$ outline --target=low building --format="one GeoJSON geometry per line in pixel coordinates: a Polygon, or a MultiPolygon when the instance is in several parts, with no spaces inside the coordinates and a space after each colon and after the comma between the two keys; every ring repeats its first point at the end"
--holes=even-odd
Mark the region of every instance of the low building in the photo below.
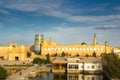
{"type": "Polygon", "coordinates": [[[102,73],[103,71],[103,69],[101,61],[99,58],[89,57],[84,58],[80,58],[76,57],[78,58],[67,58],[59,59],[57,58],[58,59],[54,60],[52,64],[53,64],[52,72],[60,72],[75,73],[102,73]]]}
{"type": "Polygon", "coordinates": [[[70,73],[77,73],[75,72],[80,73],[101,73],[103,70],[102,64],[99,58],[90,57],[88,58],[84,58],[73,60],[71,57],[71,61],[69,58],[67,65],[67,72],[70,73]]]}
{"type": "Polygon", "coordinates": [[[21,45],[23,46],[17,46],[17,43],[13,42],[14,43],[10,43],[10,45],[6,47],[0,46],[0,60],[4,60],[15,61],[23,61],[28,60],[27,56],[27,52],[28,52],[30,47],[26,46],[21,45]]]}

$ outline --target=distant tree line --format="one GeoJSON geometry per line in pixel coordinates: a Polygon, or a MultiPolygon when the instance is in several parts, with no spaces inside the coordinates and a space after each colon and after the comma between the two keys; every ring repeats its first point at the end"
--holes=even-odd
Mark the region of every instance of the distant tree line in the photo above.
{"type": "MultiPolygon", "coordinates": [[[[60,57],[71,56],[71,54],[67,53],[65,53],[64,51],[60,54],[56,53],[50,56],[55,57],[59,56],[60,57]]],[[[97,55],[95,51],[92,53],[92,55],[85,54],[84,56],[87,57],[97,57],[97,55]]],[[[81,53],[81,55],[78,53],[77,53],[73,56],[78,57],[82,55],[81,53]]]]}

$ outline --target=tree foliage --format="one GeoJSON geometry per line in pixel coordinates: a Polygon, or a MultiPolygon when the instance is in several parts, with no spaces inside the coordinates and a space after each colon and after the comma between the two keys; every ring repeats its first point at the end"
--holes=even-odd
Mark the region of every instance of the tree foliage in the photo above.
{"type": "Polygon", "coordinates": [[[49,52],[46,56],[46,62],[49,63],[50,63],[50,57],[49,52]]]}
{"type": "Polygon", "coordinates": [[[61,55],[62,57],[66,56],[65,52],[62,52],[61,55]]]}
{"type": "Polygon", "coordinates": [[[50,59],[44,59],[38,58],[34,58],[33,61],[34,64],[39,64],[39,65],[43,64],[50,63],[50,59]]]}
{"type": "Polygon", "coordinates": [[[75,56],[78,57],[80,56],[78,52],[75,56]]]}
{"type": "Polygon", "coordinates": [[[120,59],[116,54],[112,53],[108,54],[104,54],[104,56],[102,56],[102,61],[103,67],[108,73],[112,78],[120,78],[120,59]]]}
{"type": "Polygon", "coordinates": [[[31,53],[29,52],[27,52],[27,56],[28,58],[31,57],[31,53]]]}
{"type": "Polygon", "coordinates": [[[0,67],[0,79],[5,79],[8,75],[6,70],[2,67],[0,67]]]}
{"type": "Polygon", "coordinates": [[[34,58],[33,63],[36,64],[42,64],[42,59],[40,58],[34,58]]]}
{"type": "Polygon", "coordinates": [[[54,57],[57,57],[59,55],[56,53],[55,52],[54,57]]]}
{"type": "Polygon", "coordinates": [[[96,57],[96,52],[94,51],[92,55],[94,57],[96,57]]]}

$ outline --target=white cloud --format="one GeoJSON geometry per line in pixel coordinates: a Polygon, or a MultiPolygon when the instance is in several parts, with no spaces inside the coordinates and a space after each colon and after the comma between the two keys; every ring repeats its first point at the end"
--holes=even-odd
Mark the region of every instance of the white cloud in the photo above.
{"type": "Polygon", "coordinates": [[[102,26],[94,28],[97,30],[111,30],[116,29],[120,29],[120,27],[119,26],[111,25],[104,25],[102,26]]]}
{"type": "Polygon", "coordinates": [[[110,46],[119,46],[120,44],[119,39],[120,41],[120,37],[118,37],[119,35],[117,31],[113,32],[108,30],[109,31],[102,31],[104,30],[98,31],[94,30],[95,27],[70,27],[58,26],[60,27],[56,27],[55,30],[50,32],[51,31],[43,33],[45,37],[45,39],[50,40],[47,38],[52,37],[55,42],[60,45],[67,45],[78,44],[82,44],[80,43],[85,42],[89,45],[92,45],[93,43],[94,33],[98,34],[97,35],[97,43],[100,45],[104,45],[105,41],[108,41],[110,44],[110,46]],[[112,35],[112,39],[111,37],[112,35]]]}
{"type": "Polygon", "coordinates": [[[45,11],[50,9],[54,9],[59,8],[57,7],[61,4],[59,3],[60,1],[59,2],[55,1],[50,0],[52,1],[46,0],[38,0],[32,1],[34,0],[19,1],[20,0],[16,1],[16,0],[14,2],[12,1],[6,2],[7,5],[2,5],[5,7],[11,9],[13,9],[21,11],[26,11],[35,12],[33,11],[37,12],[41,11],[40,12],[45,10],[45,11]],[[48,3],[48,1],[49,1],[49,2],[48,3]],[[53,4],[54,4],[54,5],[53,6],[53,4]]]}
{"type": "Polygon", "coordinates": [[[120,11],[120,6],[118,6],[113,9],[120,11]]]}
{"type": "Polygon", "coordinates": [[[92,44],[92,41],[94,30],[90,27],[91,28],[81,27],[66,27],[68,26],[64,27],[66,26],[62,27],[64,26],[60,26],[58,27],[57,27],[53,30],[55,31],[50,32],[46,32],[44,33],[46,37],[47,41],[48,39],[48,37],[52,37],[55,42],[57,42],[57,44],[64,45],[79,44],[80,44],[84,41],[88,43],[88,44],[92,44]],[[93,33],[91,32],[92,30],[93,32],[93,33]],[[84,35],[88,34],[87,35],[87,36],[84,35]]]}
{"type": "Polygon", "coordinates": [[[79,16],[81,15],[76,16],[71,14],[72,13],[63,12],[63,10],[61,8],[63,3],[65,2],[61,1],[56,0],[56,1],[51,0],[51,1],[47,0],[43,0],[39,1],[39,0],[34,1],[30,0],[25,1],[21,0],[23,1],[17,1],[15,0],[15,2],[11,1],[5,3],[8,5],[1,5],[7,8],[21,11],[25,11],[26,13],[26,11],[31,12],[38,14],[42,15],[40,14],[43,14],[44,15],[56,17],[64,19],[75,22],[102,22],[107,21],[120,19],[120,14],[109,15],[103,16],[105,15],[97,16],[79,16]],[[49,1],[49,3],[47,2],[49,1]]]}
{"type": "Polygon", "coordinates": [[[1,9],[0,8],[0,13],[9,15],[10,13],[8,11],[1,9]]]}

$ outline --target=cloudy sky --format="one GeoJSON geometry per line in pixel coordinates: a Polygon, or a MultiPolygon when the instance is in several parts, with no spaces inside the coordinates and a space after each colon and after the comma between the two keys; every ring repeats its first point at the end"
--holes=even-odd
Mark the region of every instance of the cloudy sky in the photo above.
{"type": "Polygon", "coordinates": [[[98,44],[103,45],[105,41],[108,41],[111,46],[120,46],[120,0],[0,0],[0,45],[9,45],[9,42],[16,42],[20,45],[33,45],[34,43],[34,38],[35,34],[44,34],[45,38],[49,41],[49,37],[52,37],[54,41],[61,45],[78,44],[85,42],[91,45],[93,41],[93,36],[95,32],[97,34],[97,38],[98,44]]]}

